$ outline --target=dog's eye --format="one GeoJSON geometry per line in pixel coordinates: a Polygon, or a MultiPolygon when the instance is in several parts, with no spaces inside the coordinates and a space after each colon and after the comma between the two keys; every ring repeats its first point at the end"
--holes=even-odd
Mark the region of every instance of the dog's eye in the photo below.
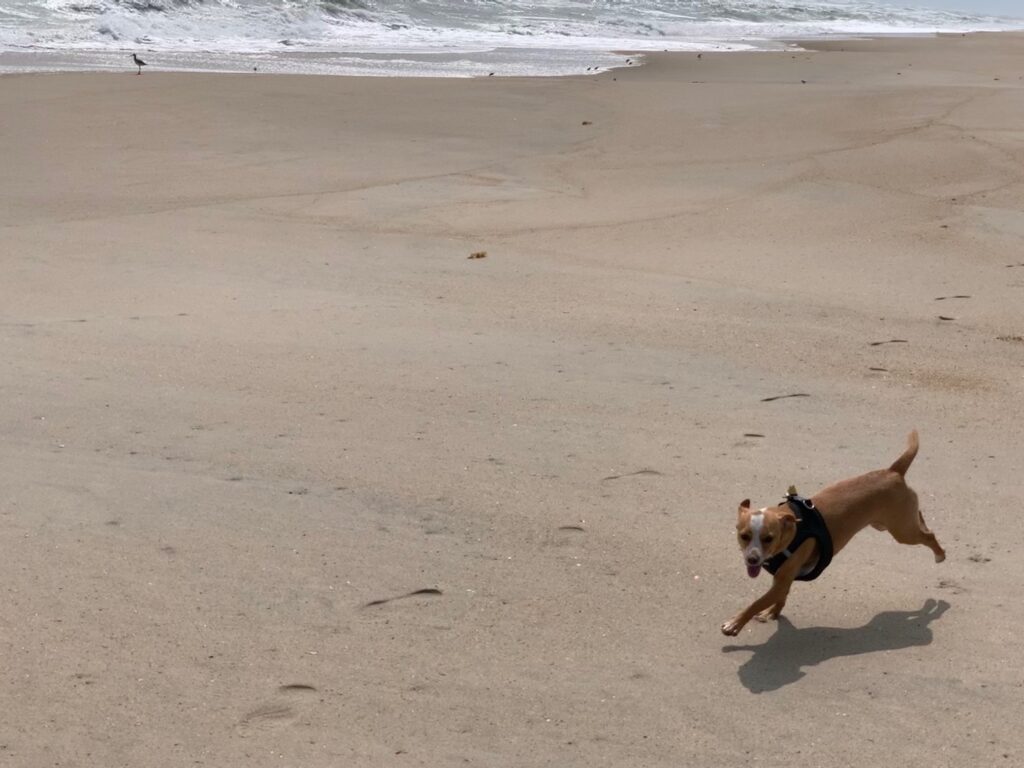
{"type": "Polygon", "coordinates": [[[740,535],[740,539],[743,541],[747,542],[751,540],[751,534],[749,533],[744,533],[740,535]]]}
{"type": "Polygon", "coordinates": [[[770,535],[769,535],[762,537],[762,539],[763,543],[768,544],[769,544],[773,541],[773,537],[770,535]]]}

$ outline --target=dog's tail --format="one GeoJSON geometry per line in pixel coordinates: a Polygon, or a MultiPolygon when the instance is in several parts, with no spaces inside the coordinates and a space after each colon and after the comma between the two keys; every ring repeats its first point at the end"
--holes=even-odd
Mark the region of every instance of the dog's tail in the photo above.
{"type": "Polygon", "coordinates": [[[917,430],[912,430],[908,437],[908,444],[906,449],[902,455],[891,465],[890,470],[904,476],[917,454],[919,447],[919,440],[917,430]]]}

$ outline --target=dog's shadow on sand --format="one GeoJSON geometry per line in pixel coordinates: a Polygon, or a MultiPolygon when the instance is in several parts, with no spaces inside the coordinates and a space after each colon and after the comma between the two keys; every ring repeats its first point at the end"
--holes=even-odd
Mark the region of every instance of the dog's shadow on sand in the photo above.
{"type": "Polygon", "coordinates": [[[933,634],[930,625],[951,607],[949,603],[928,599],[922,608],[914,611],[889,611],[880,613],[864,626],[853,628],[817,627],[797,628],[783,615],[778,619],[776,632],[762,645],[726,645],[722,652],[752,651],[753,655],[737,670],[741,683],[753,693],[769,692],[795,682],[804,676],[803,668],[817,665],[834,658],[927,645],[932,642],[933,634]]]}

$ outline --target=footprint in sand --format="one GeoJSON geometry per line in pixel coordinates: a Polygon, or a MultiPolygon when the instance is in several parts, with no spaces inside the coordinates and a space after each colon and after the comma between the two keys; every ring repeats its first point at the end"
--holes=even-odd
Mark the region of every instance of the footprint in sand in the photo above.
{"type": "Polygon", "coordinates": [[[311,702],[317,691],[313,685],[295,683],[280,686],[277,690],[278,696],[273,700],[265,703],[249,711],[236,725],[235,730],[241,737],[248,737],[266,731],[290,725],[297,721],[304,704],[311,702]]]}
{"type": "Polygon", "coordinates": [[[956,581],[952,579],[940,579],[937,585],[939,589],[949,590],[953,594],[959,595],[965,593],[967,590],[960,584],[956,581]]]}

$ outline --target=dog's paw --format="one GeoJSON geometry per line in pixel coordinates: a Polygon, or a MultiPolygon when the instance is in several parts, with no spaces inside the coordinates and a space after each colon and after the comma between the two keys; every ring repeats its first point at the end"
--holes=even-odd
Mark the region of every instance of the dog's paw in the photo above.
{"type": "Polygon", "coordinates": [[[756,614],[754,618],[759,622],[764,623],[777,620],[781,612],[781,608],[773,606],[773,607],[766,610],[758,614],[756,614]]]}
{"type": "Polygon", "coordinates": [[[742,626],[736,620],[731,620],[721,624],[721,630],[724,635],[729,636],[736,636],[739,632],[742,626]]]}

